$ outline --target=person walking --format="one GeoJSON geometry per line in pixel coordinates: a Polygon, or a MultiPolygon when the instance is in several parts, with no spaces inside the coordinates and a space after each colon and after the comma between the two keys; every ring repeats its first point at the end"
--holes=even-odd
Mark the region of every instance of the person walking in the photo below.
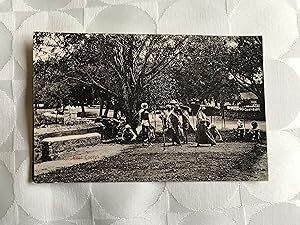
{"type": "Polygon", "coordinates": [[[162,111],[159,117],[162,121],[162,125],[163,139],[164,145],[165,147],[166,137],[166,133],[168,136],[172,134],[171,133],[170,130],[172,129],[172,125],[170,120],[170,116],[173,110],[171,105],[169,104],[168,103],[165,107],[165,110],[162,111]]]}
{"type": "Polygon", "coordinates": [[[189,113],[191,112],[191,108],[190,107],[181,105],[180,107],[181,111],[182,119],[182,124],[184,139],[186,140],[184,140],[187,145],[188,141],[188,138],[187,140],[188,132],[189,130],[193,130],[194,132],[194,127],[193,129],[192,124],[189,117],[190,117],[189,113]]]}
{"type": "Polygon", "coordinates": [[[150,122],[149,115],[148,104],[146,103],[142,103],[141,106],[141,110],[139,111],[139,115],[141,127],[141,131],[144,143],[149,143],[150,141],[149,133],[150,131],[150,122]]]}
{"type": "Polygon", "coordinates": [[[180,112],[180,108],[178,103],[174,103],[176,104],[173,104],[173,108],[169,116],[171,127],[170,132],[171,134],[172,144],[175,145],[175,143],[179,145],[181,144],[180,140],[183,136],[182,123],[182,117],[180,112]]]}
{"type": "Polygon", "coordinates": [[[208,119],[203,111],[205,108],[200,106],[196,116],[197,121],[196,130],[196,140],[197,146],[200,146],[200,144],[211,144],[211,146],[216,145],[216,142],[208,127],[209,120],[208,119]]]}

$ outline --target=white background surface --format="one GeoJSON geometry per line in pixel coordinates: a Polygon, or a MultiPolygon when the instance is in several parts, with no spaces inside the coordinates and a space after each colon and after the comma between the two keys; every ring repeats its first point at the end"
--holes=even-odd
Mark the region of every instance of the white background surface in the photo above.
{"type": "Polygon", "coordinates": [[[299,96],[300,84],[300,2],[293,0],[130,0],[0,0],[0,225],[8,224],[37,225],[41,224],[62,225],[213,225],[300,225],[300,100],[299,96]],[[270,181],[263,182],[186,183],[74,184],[33,184],[29,183],[31,132],[31,81],[32,31],[104,32],[157,33],[239,35],[252,34],[263,34],[265,61],[265,77],[267,108],[268,148],[270,181]]]}

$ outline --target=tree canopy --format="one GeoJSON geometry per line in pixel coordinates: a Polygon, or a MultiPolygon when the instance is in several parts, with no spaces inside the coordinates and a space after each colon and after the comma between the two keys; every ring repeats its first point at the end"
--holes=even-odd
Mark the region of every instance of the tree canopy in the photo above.
{"type": "Polygon", "coordinates": [[[213,98],[220,102],[236,98],[240,92],[246,90],[254,93],[264,103],[263,80],[262,44],[261,37],[236,37],[202,36],[162,35],[145,34],[141,35],[125,34],[77,34],[39,32],[34,34],[34,101],[50,102],[59,100],[62,104],[70,104],[71,99],[75,102],[87,102],[86,98],[79,98],[75,96],[83,89],[90,94],[84,94],[90,98],[101,98],[107,101],[112,101],[130,121],[136,112],[141,102],[146,101],[157,107],[166,103],[174,98],[185,103],[194,98],[202,99],[213,98]]]}

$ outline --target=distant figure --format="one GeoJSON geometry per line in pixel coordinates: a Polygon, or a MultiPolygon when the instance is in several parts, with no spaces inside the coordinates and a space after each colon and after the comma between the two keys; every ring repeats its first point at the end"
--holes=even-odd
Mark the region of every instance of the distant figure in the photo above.
{"type": "Polygon", "coordinates": [[[180,106],[181,110],[182,118],[182,124],[184,139],[186,140],[184,140],[186,144],[188,143],[187,134],[188,136],[188,131],[192,129],[193,130],[194,130],[192,126],[192,124],[189,117],[190,116],[189,113],[191,112],[191,108],[186,106],[180,106]]]}
{"type": "Polygon", "coordinates": [[[179,145],[181,144],[180,139],[183,135],[182,126],[182,119],[180,113],[180,109],[178,104],[173,104],[173,108],[169,116],[170,122],[171,127],[169,128],[168,133],[170,134],[172,141],[173,146],[175,143],[179,145]]]}
{"type": "Polygon", "coordinates": [[[260,130],[258,127],[258,123],[256,121],[252,121],[251,124],[252,127],[251,128],[248,133],[250,140],[251,141],[255,142],[259,142],[261,141],[261,137],[260,130]]]}
{"type": "Polygon", "coordinates": [[[137,136],[134,132],[130,125],[128,124],[126,124],[124,129],[122,133],[122,142],[126,144],[132,143],[132,142],[136,140],[137,136]]]}
{"type": "Polygon", "coordinates": [[[162,121],[163,138],[164,144],[165,146],[166,138],[166,132],[169,135],[171,135],[171,132],[168,131],[173,128],[171,123],[170,116],[172,112],[172,110],[173,110],[171,105],[169,104],[166,105],[166,110],[163,110],[160,115],[159,117],[162,121]]]}
{"type": "Polygon", "coordinates": [[[238,140],[243,140],[245,136],[245,129],[242,121],[240,120],[238,120],[237,123],[236,138],[238,140]]]}
{"type": "Polygon", "coordinates": [[[210,132],[214,138],[217,143],[217,141],[221,142],[223,141],[222,137],[220,133],[215,124],[211,124],[210,127],[210,132]]]}
{"type": "Polygon", "coordinates": [[[171,126],[170,123],[169,117],[172,112],[172,106],[168,104],[167,106],[166,104],[166,110],[162,111],[159,117],[162,121],[162,125],[164,130],[166,130],[171,126]]]}
{"type": "Polygon", "coordinates": [[[200,107],[196,116],[197,120],[196,140],[197,146],[200,146],[200,144],[211,144],[211,146],[216,145],[216,142],[213,136],[208,128],[208,125],[209,121],[203,111],[205,109],[204,107],[200,107]]]}
{"type": "Polygon", "coordinates": [[[150,122],[149,115],[148,104],[146,103],[142,103],[141,106],[141,110],[139,111],[139,115],[141,127],[141,131],[143,138],[144,143],[149,143],[150,139],[149,135],[150,133],[150,122]]]}

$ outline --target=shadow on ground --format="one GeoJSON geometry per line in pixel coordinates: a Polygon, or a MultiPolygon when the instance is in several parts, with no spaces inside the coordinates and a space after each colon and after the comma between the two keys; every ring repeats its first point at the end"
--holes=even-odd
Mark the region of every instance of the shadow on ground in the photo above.
{"type": "Polygon", "coordinates": [[[197,148],[194,144],[190,144],[181,146],[170,146],[163,148],[161,144],[156,144],[147,147],[140,145],[128,145],[119,154],[101,159],[101,160],[83,163],[55,170],[45,174],[41,174],[34,177],[34,181],[39,183],[46,182],[114,182],[139,181],[225,181],[229,180],[234,181],[244,181],[249,180],[254,181],[263,180],[267,180],[267,150],[265,145],[244,142],[242,143],[221,143],[216,146],[212,147],[205,146],[197,148]]]}

